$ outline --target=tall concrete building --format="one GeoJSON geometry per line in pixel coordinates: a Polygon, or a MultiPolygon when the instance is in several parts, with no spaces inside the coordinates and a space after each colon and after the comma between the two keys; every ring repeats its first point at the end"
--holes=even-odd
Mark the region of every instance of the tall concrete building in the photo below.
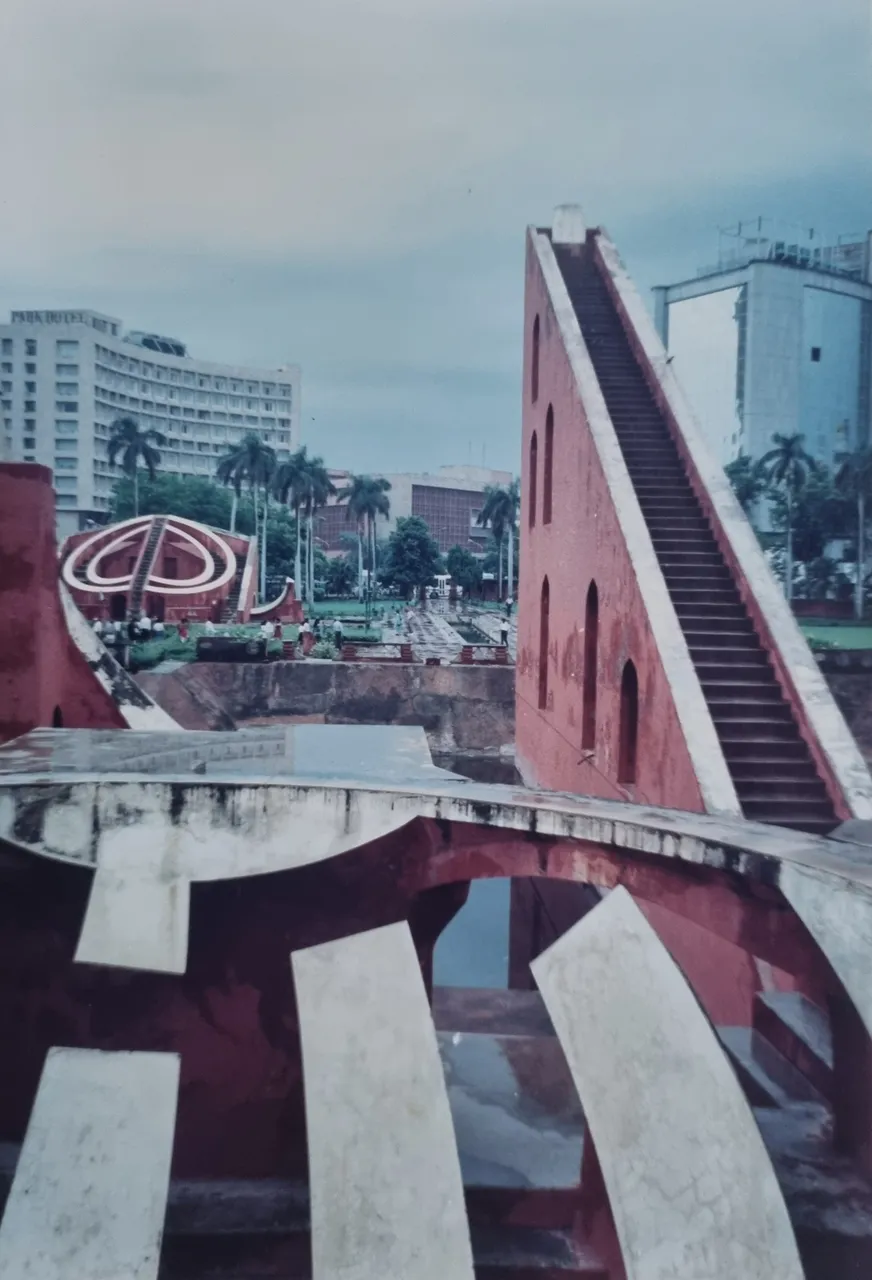
{"type": "Polygon", "coordinates": [[[3,456],[11,461],[33,461],[53,468],[59,532],[63,536],[107,515],[111,490],[120,473],[109,465],[106,450],[111,422],[121,414],[134,415],[143,428],[154,427],[165,434],[162,470],[187,475],[211,475],[217,458],[248,431],[257,430],[282,458],[298,445],[300,430],[300,370],[296,365],[270,370],[203,362],[190,357],[181,341],[134,331],[125,333],[120,320],[91,311],[14,311],[8,325],[0,325],[0,404],[3,456]]]}
{"type": "Polygon", "coordinates": [[[724,464],[743,454],[757,459],[771,447],[773,434],[802,433],[809,453],[832,466],[835,456],[870,440],[870,379],[872,372],[872,234],[844,236],[830,244],[810,229],[783,228],[758,219],[721,233],[718,262],[702,269],[694,279],[654,289],[656,325],[710,445],[724,464]]]}

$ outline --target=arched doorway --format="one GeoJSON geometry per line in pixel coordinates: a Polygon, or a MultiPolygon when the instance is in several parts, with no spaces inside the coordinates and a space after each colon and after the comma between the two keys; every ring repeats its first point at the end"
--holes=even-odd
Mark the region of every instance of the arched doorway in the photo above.
{"type": "Polygon", "coordinates": [[[620,707],[620,729],[618,771],[618,781],[627,784],[636,783],[637,767],[638,712],[638,680],[635,666],[629,659],[624,665],[621,682],[620,707]]]}
{"type": "Polygon", "coordinates": [[[529,461],[528,516],[529,527],[533,528],[536,522],[537,506],[538,462],[538,433],[534,431],[531,439],[529,461]]]}
{"type": "Polygon", "coordinates": [[[598,632],[598,591],[595,581],[591,581],[587,592],[585,612],[583,687],[582,738],[581,746],[583,750],[594,750],[596,738],[598,632]]]}
{"type": "Polygon", "coordinates": [[[539,671],[538,676],[538,704],[540,709],[546,709],[548,704],[548,671],[550,628],[550,588],[549,581],[546,575],[543,581],[541,590],[540,605],[539,671]]]}

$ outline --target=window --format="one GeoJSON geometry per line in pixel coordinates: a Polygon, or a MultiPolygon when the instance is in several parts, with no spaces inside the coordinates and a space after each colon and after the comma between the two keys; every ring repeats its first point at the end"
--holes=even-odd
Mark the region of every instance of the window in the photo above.
{"type": "Polygon", "coordinates": [[[77,432],[77,421],[74,419],[55,419],[55,431],[59,434],[72,434],[77,432]]]}
{"type": "Polygon", "coordinates": [[[289,397],[291,393],[291,388],[289,384],[281,384],[279,387],[279,394],[283,397],[289,397]]]}
{"type": "Polygon", "coordinates": [[[26,381],[25,384],[25,394],[32,395],[36,394],[36,385],[34,381],[26,381]]]}
{"type": "Polygon", "coordinates": [[[54,484],[57,492],[68,493],[75,493],[77,486],[77,480],[75,476],[63,476],[55,478],[54,484]]]}
{"type": "Polygon", "coordinates": [[[636,782],[637,762],[638,713],[638,683],[636,670],[632,661],[628,660],[624,666],[621,682],[620,707],[620,729],[618,771],[618,782],[632,784],[636,782]]]}
{"type": "Polygon", "coordinates": [[[25,432],[31,433],[35,431],[35,419],[31,418],[24,419],[24,428],[25,432]]]}
{"type": "Polygon", "coordinates": [[[56,437],[55,444],[55,448],[59,453],[68,454],[76,454],[78,447],[78,442],[76,438],[72,438],[56,437]]]}
{"type": "Polygon", "coordinates": [[[56,394],[60,396],[66,396],[70,395],[74,396],[78,395],[78,382],[56,382],[56,394]]]}
{"type": "Polygon", "coordinates": [[[821,347],[817,346],[813,346],[811,349],[811,361],[817,363],[821,361],[821,347]]]}
{"type": "Polygon", "coordinates": [[[76,459],[73,458],[55,457],[55,468],[58,470],[76,470],[76,459]]]}
{"type": "Polygon", "coordinates": [[[2,399],[4,400],[0,400],[0,408],[7,411],[11,410],[11,400],[7,399],[2,399]]]}
{"type": "Polygon", "coordinates": [[[531,400],[534,404],[538,400],[539,384],[540,329],[540,319],[538,315],[534,319],[532,338],[531,365],[531,400]]]}
{"type": "Polygon", "coordinates": [[[69,377],[78,378],[79,366],[76,364],[56,364],[55,374],[59,378],[65,378],[69,377]]]}
{"type": "Polygon", "coordinates": [[[550,590],[549,581],[546,575],[543,581],[540,600],[539,668],[538,677],[538,705],[540,709],[547,709],[548,701],[548,672],[550,629],[550,590]]]}
{"type": "Polygon", "coordinates": [[[23,447],[26,449],[35,449],[35,437],[27,437],[23,439],[23,447]]]}
{"type": "Polygon", "coordinates": [[[3,381],[0,385],[0,390],[5,394],[11,394],[12,389],[12,385],[11,381],[3,381]]]}
{"type": "Polygon", "coordinates": [[[12,340],[8,338],[4,338],[2,341],[2,355],[12,355],[13,351],[13,345],[12,340]]]}
{"type": "Polygon", "coordinates": [[[24,405],[24,409],[25,413],[35,413],[36,409],[36,405],[34,400],[25,400],[24,405]]]}
{"type": "Polygon", "coordinates": [[[55,706],[52,716],[52,728],[63,728],[63,717],[62,712],[59,706],[55,706]]]}
{"type": "Polygon", "coordinates": [[[76,494],[56,494],[56,506],[66,508],[75,508],[77,504],[76,494]]]}
{"type": "MultiPolygon", "coordinates": [[[[72,401],[59,401],[56,402],[56,412],[67,413],[78,413],[78,402],[72,401]]],[[[25,409],[28,407],[25,404],[25,409]]]]}
{"type": "Polygon", "coordinates": [[[554,414],[553,407],[549,405],[546,418],[543,478],[543,510],[542,514],[543,524],[550,524],[552,519],[553,463],[554,414]]]}
{"type": "Polygon", "coordinates": [[[58,359],[69,357],[78,357],[79,348],[79,344],[77,340],[56,340],[56,355],[58,359]]]}
{"type": "Polygon", "coordinates": [[[274,408],[273,403],[269,401],[265,401],[263,407],[264,412],[270,413],[274,412],[274,408]]]}
{"type": "Polygon", "coordinates": [[[530,467],[528,497],[528,519],[529,527],[533,528],[536,522],[537,506],[538,464],[538,436],[534,430],[530,445],[530,467]]]}
{"type": "Polygon", "coordinates": [[[13,366],[11,362],[3,362],[0,366],[0,372],[5,374],[7,373],[11,374],[13,370],[13,366]]]}
{"type": "Polygon", "coordinates": [[[583,688],[582,739],[581,745],[583,750],[591,750],[595,747],[596,725],[598,638],[598,591],[596,583],[591,581],[587,594],[585,612],[583,688]]]}
{"type": "Polygon", "coordinates": [[[32,362],[27,362],[25,365],[25,374],[32,376],[36,374],[36,364],[32,362]]]}
{"type": "Polygon", "coordinates": [[[27,339],[25,342],[25,356],[36,356],[37,352],[37,343],[35,339],[27,339]]]}

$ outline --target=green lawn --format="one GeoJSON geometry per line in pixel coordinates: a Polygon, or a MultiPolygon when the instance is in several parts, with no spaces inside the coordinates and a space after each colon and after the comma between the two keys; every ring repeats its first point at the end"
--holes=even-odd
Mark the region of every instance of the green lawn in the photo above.
{"type": "Polygon", "coordinates": [[[810,642],[820,642],[840,648],[853,649],[872,649],[872,623],[860,623],[841,621],[829,623],[818,620],[802,620],[800,624],[803,632],[810,642]]]}

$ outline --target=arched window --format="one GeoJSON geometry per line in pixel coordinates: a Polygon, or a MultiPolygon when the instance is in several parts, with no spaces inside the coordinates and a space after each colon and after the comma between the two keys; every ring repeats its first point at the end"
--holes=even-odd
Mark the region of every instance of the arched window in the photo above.
{"type": "Polygon", "coordinates": [[[597,676],[598,644],[598,591],[596,583],[591,581],[587,594],[585,612],[582,724],[582,749],[587,750],[593,749],[595,745],[596,730],[597,676]]]}
{"type": "Polygon", "coordinates": [[[621,682],[620,709],[620,733],[618,771],[618,782],[635,784],[637,768],[638,706],[638,682],[636,670],[632,661],[628,660],[624,666],[621,682]]]}
{"type": "Polygon", "coordinates": [[[534,431],[532,437],[530,445],[530,457],[528,503],[528,515],[529,527],[533,528],[536,522],[537,506],[538,462],[538,433],[534,431]]]}
{"type": "Polygon", "coordinates": [[[52,717],[52,728],[59,728],[63,727],[63,717],[62,712],[59,706],[55,706],[52,717]]]}
{"type": "Polygon", "coordinates": [[[552,522],[553,457],[554,418],[553,407],[549,405],[546,418],[545,434],[543,478],[543,502],[542,517],[544,525],[552,522]]]}
{"type": "Polygon", "coordinates": [[[538,400],[539,382],[540,325],[538,313],[534,320],[532,335],[531,370],[531,400],[534,404],[538,400]]]}
{"type": "Polygon", "coordinates": [[[550,616],[550,590],[549,581],[546,575],[543,581],[541,590],[540,609],[539,679],[538,704],[540,709],[546,709],[548,701],[548,676],[550,616]]]}

